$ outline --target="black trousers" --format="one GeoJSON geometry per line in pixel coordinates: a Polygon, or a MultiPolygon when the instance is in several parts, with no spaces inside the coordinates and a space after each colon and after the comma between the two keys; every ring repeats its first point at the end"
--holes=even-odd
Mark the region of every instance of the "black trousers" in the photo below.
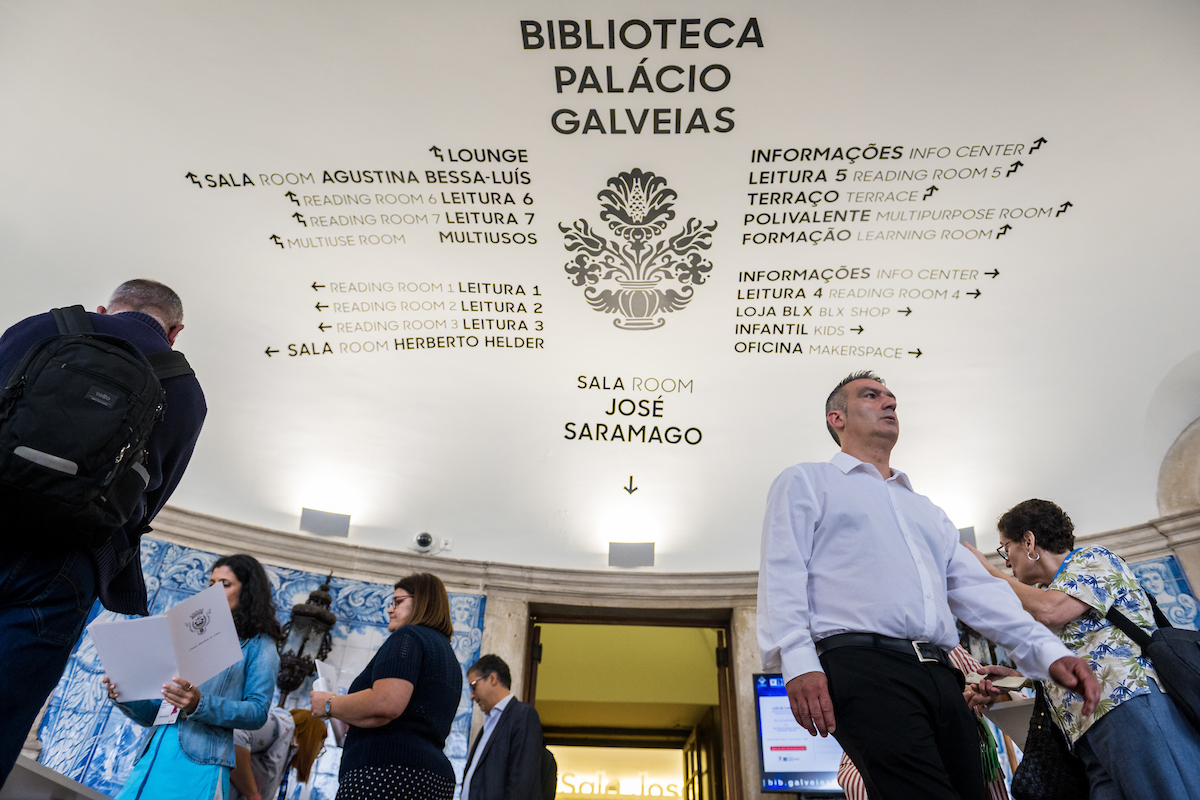
{"type": "Polygon", "coordinates": [[[871,800],[982,800],[985,796],[978,725],[963,699],[959,673],[939,663],[918,661],[917,656],[874,647],[844,647],[831,650],[819,657],[827,676],[836,722],[835,737],[860,772],[871,800]]]}

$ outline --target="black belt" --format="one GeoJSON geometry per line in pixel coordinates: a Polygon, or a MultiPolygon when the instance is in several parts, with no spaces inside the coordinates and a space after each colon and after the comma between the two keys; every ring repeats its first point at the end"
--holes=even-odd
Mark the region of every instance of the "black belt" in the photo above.
{"type": "Polygon", "coordinates": [[[921,662],[937,662],[949,668],[955,669],[946,651],[934,643],[923,641],[915,641],[891,637],[873,633],[842,633],[819,640],[815,645],[818,657],[831,650],[843,647],[876,647],[895,651],[914,656],[921,662]]]}

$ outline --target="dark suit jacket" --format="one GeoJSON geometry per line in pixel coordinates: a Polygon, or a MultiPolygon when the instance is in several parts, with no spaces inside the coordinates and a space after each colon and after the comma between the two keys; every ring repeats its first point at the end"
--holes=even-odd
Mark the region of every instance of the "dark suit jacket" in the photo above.
{"type": "MultiPolygon", "coordinates": [[[[482,752],[470,785],[463,793],[465,800],[542,800],[542,769],[543,735],[539,717],[533,706],[519,701],[514,698],[505,708],[482,752]]],[[[469,767],[482,732],[472,745],[467,762],[469,767]]]]}

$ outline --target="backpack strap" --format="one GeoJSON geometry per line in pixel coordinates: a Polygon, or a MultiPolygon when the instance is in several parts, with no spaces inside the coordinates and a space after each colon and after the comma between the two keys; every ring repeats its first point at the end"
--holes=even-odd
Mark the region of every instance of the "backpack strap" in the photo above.
{"type": "Polygon", "coordinates": [[[182,352],[171,350],[148,354],[147,358],[154,370],[156,377],[161,381],[175,377],[195,374],[182,352]]]}
{"type": "Polygon", "coordinates": [[[1144,651],[1151,642],[1151,637],[1128,617],[1113,605],[1109,609],[1105,616],[1107,620],[1124,633],[1144,651]]]}
{"type": "Polygon", "coordinates": [[[55,320],[60,334],[94,334],[94,328],[88,316],[86,311],[81,304],[68,307],[51,309],[51,313],[55,320]]]}

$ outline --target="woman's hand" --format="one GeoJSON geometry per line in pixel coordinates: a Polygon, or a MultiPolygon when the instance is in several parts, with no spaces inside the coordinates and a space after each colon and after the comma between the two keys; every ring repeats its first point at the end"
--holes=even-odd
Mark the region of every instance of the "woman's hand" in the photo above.
{"type": "Polygon", "coordinates": [[[311,713],[319,719],[326,719],[325,708],[327,701],[336,693],[317,691],[310,691],[310,703],[311,713]]]}
{"type": "Polygon", "coordinates": [[[119,702],[119,693],[114,683],[106,676],[102,680],[102,684],[106,687],[108,698],[114,702],[119,702]]]}
{"type": "MultiPolygon", "coordinates": [[[[998,689],[988,680],[983,680],[976,684],[969,685],[964,692],[964,697],[972,710],[982,707],[989,707],[1001,697],[1010,698],[1009,693],[1005,690],[998,689]]],[[[980,675],[993,675],[1003,677],[1022,677],[1021,673],[1013,669],[1000,665],[980,665],[980,675]]]]}
{"type": "Polygon", "coordinates": [[[191,714],[196,710],[201,696],[199,690],[193,685],[179,677],[173,677],[173,683],[163,685],[162,693],[165,699],[174,706],[187,714],[191,714]]]}

